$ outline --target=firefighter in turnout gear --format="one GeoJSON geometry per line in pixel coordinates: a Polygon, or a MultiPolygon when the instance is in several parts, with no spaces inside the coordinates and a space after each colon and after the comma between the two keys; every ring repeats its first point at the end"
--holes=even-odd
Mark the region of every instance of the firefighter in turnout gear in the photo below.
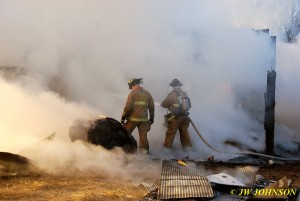
{"type": "Polygon", "coordinates": [[[179,130],[181,143],[184,150],[191,150],[192,146],[191,140],[189,134],[188,129],[190,121],[188,115],[189,115],[188,111],[191,106],[190,101],[186,93],[181,90],[182,83],[178,79],[174,79],[170,84],[171,87],[173,87],[173,91],[168,94],[161,104],[162,108],[168,108],[168,114],[165,116],[167,124],[168,130],[167,128],[166,134],[165,141],[163,146],[166,148],[171,149],[177,130],[179,130]]]}
{"type": "Polygon", "coordinates": [[[147,138],[147,134],[151,127],[154,122],[154,102],[152,97],[150,93],[139,85],[142,84],[142,78],[133,78],[128,81],[129,88],[131,91],[128,96],[127,101],[122,114],[121,122],[125,127],[129,134],[132,134],[133,130],[137,127],[138,129],[140,141],[140,152],[142,153],[149,154],[149,143],[147,138]],[[149,119],[148,116],[148,111],[149,113],[149,119]]]}

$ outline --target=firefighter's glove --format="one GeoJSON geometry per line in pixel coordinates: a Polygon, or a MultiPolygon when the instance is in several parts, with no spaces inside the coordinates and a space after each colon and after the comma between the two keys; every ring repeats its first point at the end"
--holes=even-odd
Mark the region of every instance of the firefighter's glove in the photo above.
{"type": "Polygon", "coordinates": [[[121,124],[123,124],[124,126],[126,119],[125,118],[121,118],[121,124]]]}
{"type": "Polygon", "coordinates": [[[148,122],[151,124],[155,123],[154,122],[154,118],[152,117],[151,116],[148,122]]]}

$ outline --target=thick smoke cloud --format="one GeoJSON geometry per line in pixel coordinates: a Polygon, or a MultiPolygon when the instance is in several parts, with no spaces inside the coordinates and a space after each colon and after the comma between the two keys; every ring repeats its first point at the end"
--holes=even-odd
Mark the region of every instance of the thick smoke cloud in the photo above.
{"type": "MultiPolygon", "coordinates": [[[[1,82],[1,90],[5,96],[1,101],[1,141],[0,146],[7,151],[17,152],[31,143],[55,131],[59,139],[63,139],[68,143],[68,128],[76,117],[93,118],[99,114],[119,119],[128,94],[127,80],[132,77],[142,77],[144,81],[143,87],[151,92],[156,103],[156,118],[149,135],[151,152],[156,156],[160,156],[165,133],[163,125],[163,115],[167,112],[158,105],[171,89],[168,85],[173,78],[177,78],[184,83],[183,88],[189,95],[192,101],[191,117],[209,143],[222,149],[233,151],[238,149],[223,144],[227,141],[235,141],[242,144],[242,148],[248,148],[260,151],[264,150],[264,132],[262,122],[267,71],[271,69],[272,50],[268,34],[258,33],[252,30],[270,28],[270,35],[277,35],[277,92],[276,118],[282,127],[276,130],[278,138],[288,133],[293,139],[298,138],[299,127],[295,119],[298,119],[300,112],[296,102],[300,95],[296,89],[299,83],[296,77],[299,63],[299,43],[285,44],[283,27],[289,20],[288,10],[300,1],[239,1],[235,0],[227,1],[141,1],[137,0],[123,1],[95,0],[85,1],[81,0],[43,1],[33,0],[23,1],[0,1],[0,66],[23,66],[26,73],[13,83],[1,82]]],[[[194,146],[192,157],[199,159],[218,154],[207,148],[190,128],[194,146]]],[[[180,144],[177,138],[174,147],[180,150],[180,144]]],[[[66,145],[72,153],[71,145],[66,145]]],[[[134,131],[134,135],[138,140],[138,135],[134,131]]],[[[219,155],[220,159],[228,157],[219,155]]]]}

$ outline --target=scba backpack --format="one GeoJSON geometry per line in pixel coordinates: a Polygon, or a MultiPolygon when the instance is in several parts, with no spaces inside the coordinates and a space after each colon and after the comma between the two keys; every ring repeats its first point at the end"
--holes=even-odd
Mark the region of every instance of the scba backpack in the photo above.
{"type": "Polygon", "coordinates": [[[179,103],[179,105],[174,104],[170,109],[171,114],[175,116],[178,116],[190,114],[188,112],[191,107],[191,103],[190,99],[187,95],[186,93],[181,91],[178,96],[177,98],[179,103]]]}
{"type": "Polygon", "coordinates": [[[184,97],[180,96],[181,98],[181,108],[184,113],[186,113],[190,110],[191,106],[191,102],[189,97],[187,96],[184,97]]]}

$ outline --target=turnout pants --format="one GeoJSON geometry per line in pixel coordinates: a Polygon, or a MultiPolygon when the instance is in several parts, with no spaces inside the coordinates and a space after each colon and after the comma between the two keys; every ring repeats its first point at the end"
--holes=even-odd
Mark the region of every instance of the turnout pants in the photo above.
{"type": "Polygon", "coordinates": [[[147,137],[147,133],[150,129],[151,128],[149,122],[144,122],[128,121],[125,125],[125,127],[129,134],[132,134],[133,130],[137,127],[138,129],[140,141],[140,149],[143,150],[150,152],[149,151],[149,143],[147,137]]]}
{"type": "Polygon", "coordinates": [[[193,147],[192,146],[192,145],[190,137],[188,131],[189,123],[190,121],[188,116],[178,116],[173,118],[171,119],[173,120],[168,121],[168,128],[166,132],[166,136],[164,144],[164,147],[168,148],[172,148],[172,146],[177,130],[179,130],[180,136],[180,140],[183,148],[193,147]]]}

